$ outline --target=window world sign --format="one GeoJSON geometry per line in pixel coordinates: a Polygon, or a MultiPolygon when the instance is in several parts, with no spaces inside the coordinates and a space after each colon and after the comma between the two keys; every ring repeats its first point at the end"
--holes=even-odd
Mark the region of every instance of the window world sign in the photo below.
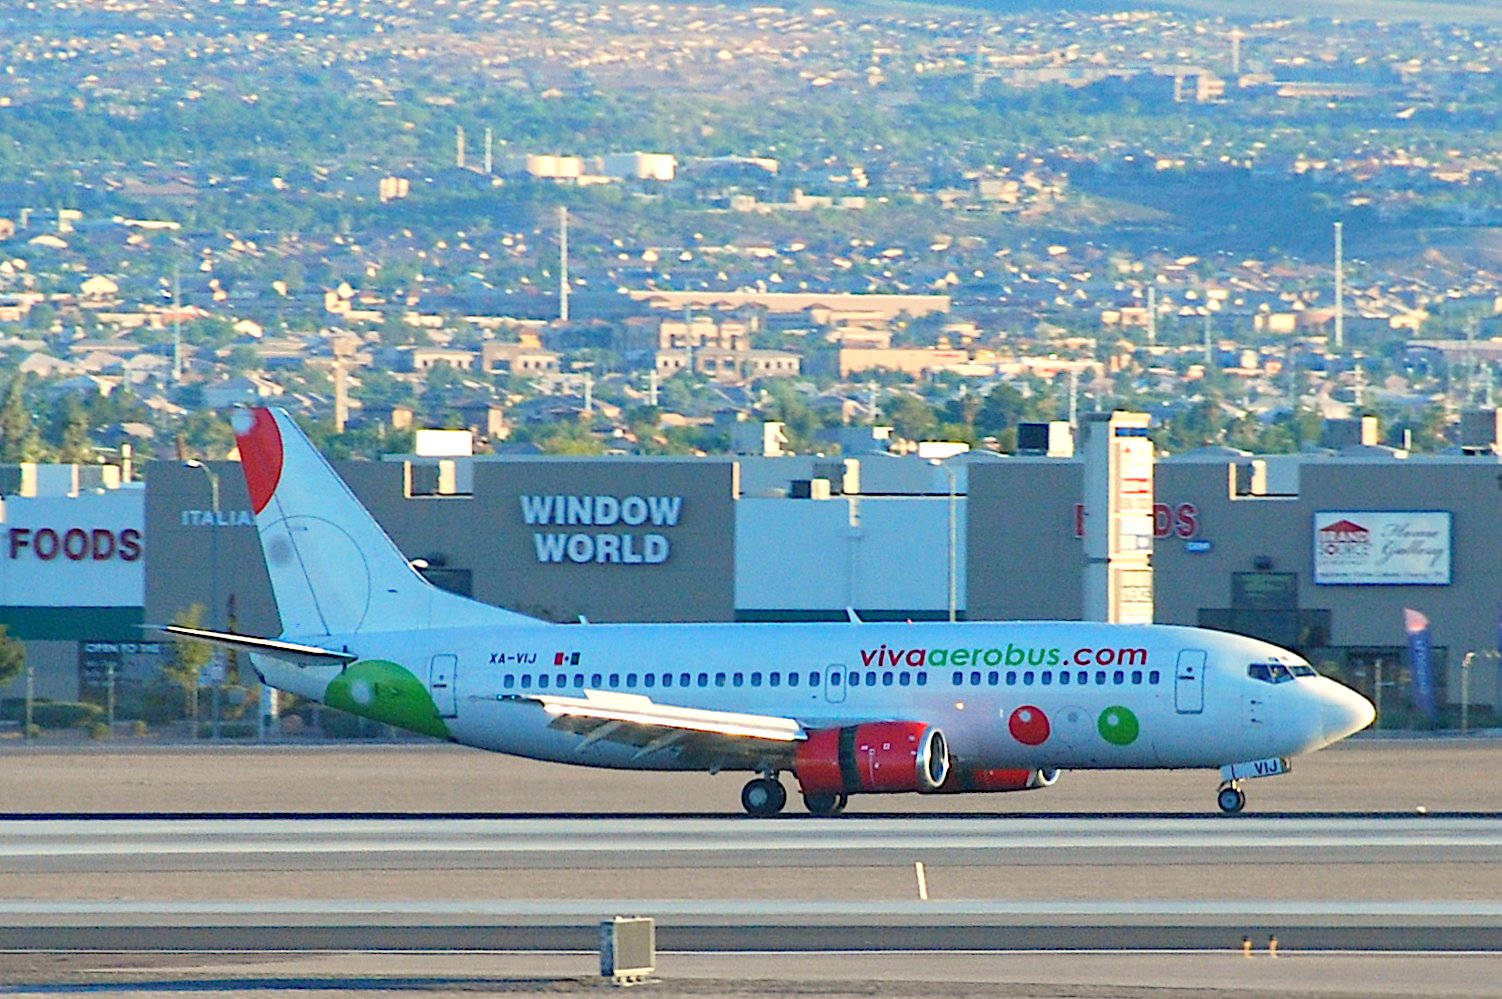
{"type": "Polygon", "coordinates": [[[1448,585],[1451,581],[1451,514],[1445,511],[1316,511],[1313,522],[1314,582],[1318,584],[1409,585],[1448,585]]]}
{"type": "Polygon", "coordinates": [[[665,563],[670,555],[670,540],[661,530],[679,525],[683,504],[682,496],[601,495],[525,494],[519,497],[525,524],[537,528],[553,528],[557,530],[534,530],[533,539],[538,562],[544,563],[648,565],[665,563]]]}

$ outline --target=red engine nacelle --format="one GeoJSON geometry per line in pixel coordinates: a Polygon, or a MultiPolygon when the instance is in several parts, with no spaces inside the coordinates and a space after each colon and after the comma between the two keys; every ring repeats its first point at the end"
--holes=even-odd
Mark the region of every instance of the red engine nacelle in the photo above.
{"type": "Polygon", "coordinates": [[[845,794],[853,793],[933,791],[942,786],[949,772],[949,758],[945,738],[939,729],[917,722],[883,722],[816,731],[797,747],[794,771],[804,795],[845,794]]]}
{"type": "Polygon", "coordinates": [[[969,769],[955,768],[946,782],[937,790],[946,793],[981,792],[1008,792],[1048,787],[1057,782],[1060,772],[1055,769],[969,769]]]}

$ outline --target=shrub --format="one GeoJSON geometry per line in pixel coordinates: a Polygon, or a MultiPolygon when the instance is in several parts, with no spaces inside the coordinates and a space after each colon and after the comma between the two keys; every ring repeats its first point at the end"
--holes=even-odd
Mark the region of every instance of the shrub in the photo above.
{"type": "Polygon", "coordinates": [[[81,727],[99,720],[103,714],[103,709],[97,705],[78,702],[49,702],[34,702],[32,712],[33,722],[43,728],[54,729],[81,727]]]}
{"type": "Polygon", "coordinates": [[[111,735],[111,728],[106,722],[100,721],[95,721],[88,724],[87,728],[89,737],[96,741],[109,739],[111,735]]]}

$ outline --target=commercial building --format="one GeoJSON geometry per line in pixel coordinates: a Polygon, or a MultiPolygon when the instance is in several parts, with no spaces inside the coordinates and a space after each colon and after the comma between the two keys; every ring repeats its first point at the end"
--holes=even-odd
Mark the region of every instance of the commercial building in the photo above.
{"type": "MultiPolygon", "coordinates": [[[[880,619],[897,620],[1078,618],[1082,612],[1081,459],[1055,447],[1053,455],[964,454],[940,464],[883,455],[828,460],[817,457],[614,458],[416,457],[339,464],[337,469],[400,546],[440,586],[554,621],[733,621],[880,619]]],[[[1371,693],[1380,685],[1394,718],[1407,688],[1404,608],[1419,610],[1431,620],[1442,704],[1459,701],[1461,664],[1468,662],[1473,721],[1498,702],[1499,569],[1502,565],[1502,460],[1494,447],[1423,458],[1359,444],[1318,454],[1259,457],[1215,449],[1163,458],[1155,468],[1154,620],[1243,631],[1294,648],[1371,693]]],[[[233,461],[197,466],[162,461],[148,466],[146,487],[5,497],[6,526],[15,540],[5,562],[3,619],[40,651],[58,691],[77,690],[85,645],[131,641],[140,620],[165,621],[193,604],[203,605],[206,624],[264,634],[279,630],[242,481],[233,461]],[[116,538],[112,554],[72,558],[73,549],[107,536],[116,538]],[[126,530],[136,530],[141,559],[124,559],[126,530]],[[113,498],[119,513],[89,512],[113,498]]]]}

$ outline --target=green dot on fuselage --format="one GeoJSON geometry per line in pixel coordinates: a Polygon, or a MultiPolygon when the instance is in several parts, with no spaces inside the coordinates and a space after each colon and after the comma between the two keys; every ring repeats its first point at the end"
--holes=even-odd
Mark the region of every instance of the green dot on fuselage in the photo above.
{"type": "Polygon", "coordinates": [[[1119,746],[1129,745],[1137,739],[1140,731],[1139,723],[1134,713],[1125,707],[1117,705],[1109,707],[1102,711],[1098,719],[1097,726],[1099,733],[1106,741],[1119,746]]]}

